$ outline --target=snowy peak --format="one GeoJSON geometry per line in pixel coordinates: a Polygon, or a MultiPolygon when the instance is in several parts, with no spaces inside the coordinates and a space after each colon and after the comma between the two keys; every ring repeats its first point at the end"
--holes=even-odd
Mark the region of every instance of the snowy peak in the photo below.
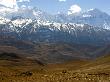
{"type": "Polygon", "coordinates": [[[98,9],[94,8],[96,9],[91,9],[86,12],[82,13],[82,14],[81,18],[82,16],[81,21],[84,21],[82,22],[90,25],[95,26],[96,26],[104,28],[109,27],[110,28],[109,24],[110,26],[110,17],[107,13],[103,12],[98,9]]]}
{"type": "Polygon", "coordinates": [[[96,9],[92,9],[85,11],[87,12],[81,13],[84,14],[91,15],[91,17],[95,17],[104,16],[110,16],[104,12],[100,11],[99,9],[95,8],[96,9]]]}
{"type": "Polygon", "coordinates": [[[10,22],[11,20],[6,18],[0,17],[0,24],[5,24],[10,22]]]}
{"type": "Polygon", "coordinates": [[[13,18],[20,17],[33,19],[41,19],[45,18],[47,14],[44,12],[36,8],[22,7],[18,9],[11,8],[3,6],[0,6],[0,10],[1,14],[0,12],[0,17],[4,17],[9,19],[13,19],[11,18],[15,17],[13,18]],[[45,16],[45,17],[44,18],[44,16],[45,16]]]}
{"type": "Polygon", "coordinates": [[[74,23],[79,23],[88,24],[92,26],[108,29],[109,28],[110,30],[110,17],[107,13],[103,12],[98,9],[94,8],[96,9],[91,9],[84,12],[82,12],[79,14],[75,15],[67,16],[66,22],[68,22],[71,23],[69,22],[74,23]]]}
{"type": "Polygon", "coordinates": [[[90,9],[86,12],[90,12],[95,13],[93,12],[97,13],[100,13],[101,11],[99,9],[95,8],[94,9],[90,9]]]}

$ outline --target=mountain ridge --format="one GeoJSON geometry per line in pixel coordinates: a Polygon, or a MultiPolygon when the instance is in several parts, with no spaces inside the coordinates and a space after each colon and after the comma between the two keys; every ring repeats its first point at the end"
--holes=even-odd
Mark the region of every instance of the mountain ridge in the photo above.
{"type": "Polygon", "coordinates": [[[109,25],[110,19],[110,15],[106,14],[108,13],[103,12],[100,10],[96,8],[85,11],[83,11],[78,14],[73,14],[69,15],[62,13],[57,14],[53,15],[50,14],[39,9],[35,7],[34,8],[30,8],[26,7],[20,8],[17,10],[14,9],[1,6],[1,9],[0,10],[2,14],[0,14],[1,17],[7,18],[11,20],[13,18],[20,17],[25,19],[28,18],[26,19],[31,19],[35,20],[33,19],[39,20],[45,22],[49,22],[53,23],[51,22],[64,23],[79,23],[88,24],[94,26],[100,26],[102,29],[103,27],[109,29],[110,23],[109,25]],[[108,24],[108,28],[107,26],[108,24]]]}

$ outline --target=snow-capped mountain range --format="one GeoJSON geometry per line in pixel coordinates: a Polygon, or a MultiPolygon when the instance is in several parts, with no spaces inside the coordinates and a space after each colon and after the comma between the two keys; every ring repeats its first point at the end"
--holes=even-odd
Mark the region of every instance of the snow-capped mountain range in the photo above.
{"type": "Polygon", "coordinates": [[[28,40],[34,42],[68,42],[87,43],[92,43],[98,44],[96,43],[104,44],[110,41],[110,16],[104,12],[101,11],[97,9],[91,9],[85,12],[80,12],[82,13],[68,15],[66,14],[60,14],[52,15],[42,11],[36,8],[25,8],[27,7],[20,8],[17,10],[10,8],[6,8],[8,7],[1,6],[0,9],[0,36],[12,36],[17,39],[24,40],[28,40]]]}
{"type": "Polygon", "coordinates": [[[110,21],[110,15],[106,14],[108,13],[103,12],[98,9],[90,9],[84,12],[82,12],[75,14],[69,14],[71,15],[66,14],[58,13],[60,14],[52,15],[42,11],[40,9],[33,7],[35,8],[27,7],[22,7],[18,9],[17,10],[12,8],[8,8],[4,6],[0,6],[0,17],[6,18],[8,19],[12,19],[14,16],[14,18],[18,17],[25,18],[34,19],[47,22],[51,22],[64,23],[77,23],[88,24],[94,26],[96,26],[108,29],[110,28],[110,23],[109,25],[110,21]]]}

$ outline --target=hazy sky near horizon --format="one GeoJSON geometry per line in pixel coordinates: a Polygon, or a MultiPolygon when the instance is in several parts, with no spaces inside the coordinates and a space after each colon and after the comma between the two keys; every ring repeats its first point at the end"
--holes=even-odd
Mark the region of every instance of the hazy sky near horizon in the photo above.
{"type": "Polygon", "coordinates": [[[68,10],[73,12],[70,13],[73,13],[83,11],[94,8],[97,8],[103,11],[108,13],[109,15],[110,13],[110,0],[0,0],[0,4],[10,7],[13,7],[13,5],[16,5],[16,7],[25,6],[37,7],[42,10],[50,13],[53,14],[61,12],[68,13],[68,10]]]}

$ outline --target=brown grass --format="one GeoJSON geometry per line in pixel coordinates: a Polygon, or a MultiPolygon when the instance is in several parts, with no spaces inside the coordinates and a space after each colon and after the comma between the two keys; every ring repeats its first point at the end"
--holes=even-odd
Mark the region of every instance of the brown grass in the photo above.
{"type": "Polygon", "coordinates": [[[61,64],[51,64],[43,66],[41,66],[37,64],[34,62],[34,64],[31,60],[29,61],[25,60],[24,62],[14,63],[11,61],[4,60],[0,60],[0,82],[110,82],[110,56],[106,56],[93,61],[83,60],[74,61],[68,62],[61,64]],[[13,64],[13,65],[11,64],[12,62],[13,64]],[[29,63],[31,64],[26,64],[29,63]]]}

